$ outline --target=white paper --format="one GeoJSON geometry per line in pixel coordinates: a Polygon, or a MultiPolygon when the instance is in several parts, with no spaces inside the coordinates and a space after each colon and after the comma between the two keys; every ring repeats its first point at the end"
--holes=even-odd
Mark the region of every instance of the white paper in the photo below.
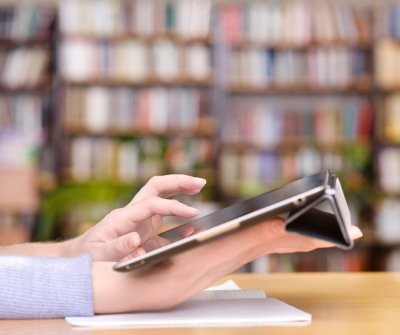
{"type": "MultiPolygon", "coordinates": [[[[215,290],[239,290],[241,289],[234,280],[228,280],[218,285],[214,285],[204,290],[206,291],[215,290]]],[[[262,292],[264,291],[259,291],[262,292]]]]}
{"type": "Polygon", "coordinates": [[[311,315],[277,299],[265,296],[264,292],[259,290],[240,290],[234,282],[228,282],[204,291],[187,301],[172,309],[156,312],[148,312],[104,315],[98,315],[91,317],[67,317],[66,320],[71,326],[98,328],[132,328],[181,327],[226,327],[276,325],[297,325],[306,324],[311,321],[311,315]]]}

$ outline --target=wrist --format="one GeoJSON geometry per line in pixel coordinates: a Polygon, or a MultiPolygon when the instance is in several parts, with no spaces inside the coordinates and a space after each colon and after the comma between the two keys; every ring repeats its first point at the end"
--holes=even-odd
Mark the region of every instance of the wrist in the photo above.
{"type": "Polygon", "coordinates": [[[80,237],[77,237],[72,239],[63,241],[57,243],[58,247],[58,252],[60,257],[74,257],[79,255],[83,253],[80,247],[79,238],[80,237]]]}
{"type": "Polygon", "coordinates": [[[112,268],[113,263],[107,262],[92,262],[92,276],[93,298],[93,305],[94,313],[97,314],[124,312],[130,310],[132,306],[123,306],[127,303],[132,299],[125,299],[130,286],[125,283],[126,279],[126,274],[116,273],[112,268]],[[125,288],[127,288],[127,292],[120,292],[125,288]]]}
{"type": "Polygon", "coordinates": [[[177,271],[167,265],[159,268],[150,268],[141,273],[130,272],[122,273],[113,270],[114,262],[98,262],[94,261],[92,265],[93,308],[95,314],[120,313],[142,311],[164,310],[173,307],[184,300],[186,291],[181,294],[177,282],[177,271]]]}

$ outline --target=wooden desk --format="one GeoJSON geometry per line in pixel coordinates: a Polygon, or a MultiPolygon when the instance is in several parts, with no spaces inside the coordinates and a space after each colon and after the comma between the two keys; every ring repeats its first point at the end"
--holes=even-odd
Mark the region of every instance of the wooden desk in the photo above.
{"type": "Polygon", "coordinates": [[[362,335],[371,334],[398,334],[400,330],[400,273],[298,273],[296,274],[268,274],[264,275],[236,274],[229,277],[234,279],[242,288],[255,288],[265,290],[268,295],[282,300],[312,314],[313,320],[311,324],[303,326],[268,327],[246,328],[194,328],[172,329],[126,329],[104,330],[74,329],[69,327],[64,320],[0,321],[0,334],[15,335],[29,334],[52,335],[72,334],[77,335],[126,335],[130,334],[141,335],[156,335],[160,334],[171,335],[189,334],[202,335],[252,334],[288,334],[292,335],[301,334],[358,334],[362,335]]]}

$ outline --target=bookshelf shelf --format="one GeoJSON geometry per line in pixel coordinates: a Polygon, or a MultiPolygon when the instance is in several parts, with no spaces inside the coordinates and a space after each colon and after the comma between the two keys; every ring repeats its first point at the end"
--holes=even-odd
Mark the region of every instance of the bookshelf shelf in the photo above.
{"type": "Polygon", "coordinates": [[[121,79],[115,78],[110,79],[106,78],[91,78],[79,80],[64,78],[60,80],[64,84],[70,86],[97,86],[118,87],[122,87],[126,86],[131,87],[152,87],[156,86],[179,87],[202,87],[207,88],[212,85],[212,78],[201,80],[194,80],[185,78],[170,80],[165,80],[153,77],[145,80],[136,81],[131,79],[121,79]]]}
{"type": "Polygon", "coordinates": [[[200,126],[188,129],[170,128],[168,130],[164,131],[147,130],[138,128],[126,129],[113,129],[111,128],[103,130],[94,130],[87,127],[75,126],[65,126],[65,132],[70,136],[75,136],[84,135],[91,136],[114,137],[124,137],[128,138],[149,137],[160,137],[167,138],[180,137],[184,138],[197,137],[209,137],[215,135],[215,127],[212,122],[208,122],[208,126],[200,126]]]}
{"type": "Polygon", "coordinates": [[[400,146],[400,139],[398,140],[390,140],[382,136],[382,138],[377,138],[379,139],[379,143],[377,143],[377,145],[378,147],[383,149],[386,148],[397,148],[397,150],[400,146]]]}
{"type": "Polygon", "coordinates": [[[342,95],[361,94],[368,95],[366,94],[371,94],[372,90],[371,80],[369,79],[363,78],[359,83],[345,86],[319,87],[314,87],[307,85],[276,86],[274,87],[269,86],[260,87],[248,85],[242,85],[236,84],[229,87],[228,91],[233,94],[251,94],[284,95],[315,95],[326,94],[333,95],[338,94],[342,95]]]}
{"type": "Polygon", "coordinates": [[[37,38],[27,39],[20,39],[16,40],[8,38],[4,38],[0,37],[0,50],[3,49],[9,48],[26,47],[47,47],[51,44],[51,40],[49,38],[35,39],[37,38]]]}
{"type": "Polygon", "coordinates": [[[363,42],[362,41],[356,42],[352,42],[341,40],[337,40],[326,42],[321,42],[317,41],[300,44],[288,43],[279,43],[259,42],[248,40],[242,40],[231,43],[226,47],[231,48],[245,49],[252,48],[272,49],[277,50],[289,50],[306,51],[310,49],[317,48],[335,48],[340,47],[350,49],[361,49],[367,51],[373,49],[373,42],[369,41],[363,42]]]}
{"type": "Polygon", "coordinates": [[[312,139],[296,138],[291,139],[287,139],[283,142],[278,144],[260,144],[242,141],[243,142],[225,142],[222,144],[223,148],[229,150],[233,150],[241,152],[254,151],[261,151],[290,152],[297,151],[300,149],[305,147],[312,148],[318,151],[324,152],[335,151],[339,151],[349,146],[354,147],[368,147],[370,138],[360,139],[353,141],[350,140],[346,141],[339,141],[332,143],[320,143],[312,139]]]}
{"type": "Polygon", "coordinates": [[[31,86],[21,85],[15,87],[11,87],[7,85],[4,85],[0,84],[0,90],[1,94],[11,94],[32,93],[40,93],[44,92],[49,91],[52,89],[51,84],[51,78],[44,80],[43,79],[42,83],[36,84],[31,86]]]}
{"type": "Polygon", "coordinates": [[[149,35],[142,35],[134,32],[128,33],[120,33],[114,34],[110,36],[102,36],[94,32],[92,33],[82,33],[77,33],[69,34],[67,33],[61,34],[61,38],[72,40],[77,40],[81,41],[84,40],[90,42],[90,41],[111,42],[121,42],[135,40],[139,40],[147,44],[151,45],[160,40],[168,40],[174,43],[182,45],[200,44],[210,46],[214,43],[210,37],[186,37],[186,38],[175,33],[161,33],[149,35]]]}

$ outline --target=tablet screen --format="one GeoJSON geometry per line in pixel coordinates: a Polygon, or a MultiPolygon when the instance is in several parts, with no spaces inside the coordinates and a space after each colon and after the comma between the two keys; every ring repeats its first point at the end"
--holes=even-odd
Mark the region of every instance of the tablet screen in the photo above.
{"type": "Polygon", "coordinates": [[[318,173],[296,180],[276,189],[264,193],[249,199],[244,200],[205,216],[183,224],[160,234],[146,241],[142,246],[146,253],[131,260],[121,262],[114,267],[120,271],[125,266],[129,264],[134,265],[139,261],[143,264],[160,249],[164,249],[168,253],[168,257],[172,254],[171,251],[175,245],[177,249],[175,253],[183,249],[184,241],[193,242],[193,237],[208,231],[213,231],[218,230],[218,236],[230,230],[219,229],[226,226],[236,228],[240,225],[244,225],[258,222],[267,217],[274,217],[292,209],[297,205],[302,206],[305,201],[312,201],[323,193],[329,179],[329,171],[318,173]],[[236,222],[241,223],[236,226],[229,226],[228,223],[236,222]]]}
{"type": "MultiPolygon", "coordinates": [[[[305,178],[294,181],[282,187],[239,202],[203,217],[184,224],[160,234],[159,236],[172,242],[195,233],[209,229],[229,221],[239,218],[267,207],[274,204],[279,204],[283,201],[299,195],[303,195],[308,196],[307,192],[316,190],[316,188],[324,185],[326,174],[324,173],[319,173],[305,178]]],[[[145,251],[150,251],[149,249],[145,251]]]]}

